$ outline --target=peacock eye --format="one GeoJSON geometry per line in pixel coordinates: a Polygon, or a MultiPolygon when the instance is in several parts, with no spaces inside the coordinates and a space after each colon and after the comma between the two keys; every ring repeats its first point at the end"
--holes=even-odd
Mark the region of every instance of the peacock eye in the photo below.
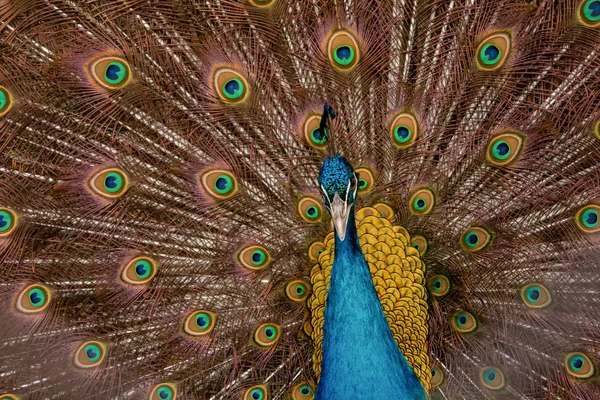
{"type": "Polygon", "coordinates": [[[507,59],[510,49],[510,44],[511,40],[509,34],[501,32],[500,33],[496,33],[489,36],[478,46],[476,59],[478,68],[485,71],[491,71],[496,70],[502,66],[507,59]]]}
{"type": "Polygon", "coordinates": [[[578,352],[574,352],[566,355],[565,359],[565,363],[567,371],[570,375],[577,378],[584,379],[589,378],[594,375],[595,370],[594,365],[588,356],[583,353],[578,352]]]}
{"type": "Polygon", "coordinates": [[[248,84],[245,78],[241,74],[230,68],[220,68],[214,72],[213,79],[213,83],[215,90],[222,101],[228,104],[237,104],[247,99],[248,95],[248,84]]]}
{"type": "Polygon", "coordinates": [[[310,112],[307,117],[306,116],[302,125],[305,139],[310,146],[319,150],[324,150],[327,146],[327,131],[325,128],[321,129],[320,125],[321,121],[321,117],[318,113],[314,112],[310,112]]]}
{"type": "Polygon", "coordinates": [[[600,26],[600,0],[585,0],[581,2],[578,13],[578,20],[584,25],[590,27],[596,27],[600,26]]]}
{"type": "Polygon", "coordinates": [[[491,240],[491,236],[484,228],[478,227],[472,227],[463,234],[460,239],[460,243],[463,248],[467,251],[471,252],[475,252],[483,249],[489,244],[491,240]]]}
{"type": "Polygon", "coordinates": [[[531,308],[543,308],[549,305],[552,301],[550,293],[547,288],[542,285],[538,283],[532,283],[525,286],[521,288],[521,297],[525,304],[527,306],[531,308]]]}
{"type": "Polygon", "coordinates": [[[308,384],[304,382],[295,386],[292,390],[291,396],[292,400],[305,400],[312,399],[313,397],[313,388],[308,384]]]}
{"type": "Polygon", "coordinates": [[[358,193],[363,194],[368,193],[373,188],[374,182],[374,177],[373,173],[370,169],[366,168],[357,168],[355,172],[358,174],[358,193]]]}
{"type": "Polygon", "coordinates": [[[91,368],[96,366],[100,364],[103,360],[105,356],[106,347],[103,343],[96,341],[90,341],[82,344],[77,350],[75,354],[74,362],[77,367],[82,368],[91,368]]]}
{"type": "Polygon", "coordinates": [[[121,196],[128,190],[128,177],[122,170],[115,168],[110,168],[101,171],[92,176],[89,182],[89,186],[94,193],[106,198],[113,199],[121,196]]]}
{"type": "Polygon", "coordinates": [[[7,236],[14,230],[17,225],[18,218],[15,212],[7,208],[0,208],[0,237],[7,236]]]}
{"type": "Polygon", "coordinates": [[[95,81],[104,87],[112,90],[121,89],[129,83],[131,79],[131,71],[128,63],[124,59],[116,57],[102,57],[91,62],[91,74],[95,81]]]}
{"type": "Polygon", "coordinates": [[[321,221],[322,214],[322,210],[320,205],[314,198],[310,197],[304,197],[299,201],[298,206],[298,211],[302,219],[307,222],[312,223],[317,223],[321,221]]]}
{"type": "Polygon", "coordinates": [[[267,388],[263,385],[257,385],[247,389],[244,395],[244,400],[266,400],[268,399],[268,395],[267,388]]]}
{"type": "Polygon", "coordinates": [[[377,203],[372,206],[372,207],[377,210],[380,214],[380,216],[389,220],[394,216],[394,212],[392,208],[388,205],[384,203],[377,203]]]}
{"type": "Polygon", "coordinates": [[[498,368],[492,367],[485,367],[480,370],[480,379],[483,385],[487,388],[493,390],[501,390],[505,385],[505,379],[503,374],[498,368]]]}
{"type": "Polygon", "coordinates": [[[418,135],[418,125],[416,117],[412,113],[404,112],[397,115],[393,120],[390,131],[392,142],[397,148],[402,149],[408,148],[414,144],[418,135]]]}
{"type": "Polygon", "coordinates": [[[355,67],[359,60],[360,54],[357,41],[353,34],[346,30],[340,30],[330,35],[327,47],[330,61],[335,68],[342,71],[349,71],[355,67]]]}
{"type": "Polygon", "coordinates": [[[486,158],[490,164],[500,166],[506,166],[513,162],[521,152],[523,143],[524,141],[523,136],[515,132],[507,132],[494,136],[491,140],[488,145],[486,153],[486,158]]]}
{"type": "Polygon", "coordinates": [[[411,246],[412,246],[419,251],[419,255],[422,256],[424,255],[428,247],[427,241],[424,237],[420,235],[416,235],[411,238],[411,246]]]}
{"type": "Polygon", "coordinates": [[[184,325],[184,332],[191,336],[201,336],[209,334],[213,329],[215,324],[216,318],[215,314],[209,311],[203,310],[198,310],[189,315],[185,320],[184,325]]]}
{"type": "Polygon", "coordinates": [[[11,93],[4,87],[0,86],[0,116],[2,116],[6,114],[12,107],[13,101],[11,93]]]}
{"type": "Polygon", "coordinates": [[[262,269],[266,267],[270,264],[271,260],[270,254],[264,247],[256,245],[251,245],[240,250],[237,256],[237,259],[241,266],[247,269],[252,270],[258,270],[262,269]]]}
{"type": "Polygon", "coordinates": [[[592,233],[596,232],[600,230],[600,220],[599,216],[600,212],[600,207],[596,205],[587,205],[579,210],[576,214],[575,219],[577,225],[583,232],[588,233],[592,233]]]}
{"type": "Polygon", "coordinates": [[[314,242],[309,246],[308,253],[309,258],[314,261],[318,260],[319,255],[324,251],[325,247],[323,243],[324,242],[317,241],[315,242],[314,242]]]}
{"type": "Polygon", "coordinates": [[[443,382],[444,378],[444,374],[441,368],[437,367],[433,367],[431,371],[432,372],[431,385],[432,389],[434,389],[440,386],[443,382]]]}
{"type": "Polygon", "coordinates": [[[157,385],[153,388],[149,397],[149,400],[175,400],[176,396],[176,386],[172,384],[168,383],[163,383],[157,385]]]}
{"type": "Polygon", "coordinates": [[[446,295],[449,291],[451,287],[450,281],[446,276],[442,275],[435,275],[430,278],[428,282],[428,286],[430,291],[434,296],[439,297],[446,295]]]}
{"type": "Polygon", "coordinates": [[[287,297],[291,300],[297,302],[304,301],[307,297],[310,289],[310,285],[305,282],[301,280],[294,280],[289,282],[286,286],[285,292],[287,297]]]}
{"type": "Polygon", "coordinates": [[[20,400],[18,396],[11,394],[8,393],[0,395],[0,399],[3,400],[20,400]]]}
{"type": "Polygon", "coordinates": [[[413,194],[410,200],[409,207],[412,214],[417,215],[424,215],[429,214],[432,210],[434,206],[435,201],[435,197],[433,193],[430,189],[420,189],[413,194]]]}
{"type": "Polygon", "coordinates": [[[471,313],[465,311],[461,311],[454,314],[451,319],[452,326],[459,332],[464,333],[469,333],[474,331],[477,327],[477,322],[471,313]]]}
{"type": "Polygon", "coordinates": [[[280,328],[278,325],[270,323],[259,325],[254,334],[254,339],[257,344],[261,346],[266,347],[270,346],[277,342],[279,338],[280,334],[280,328]]]}
{"type": "Polygon", "coordinates": [[[121,279],[126,283],[134,285],[140,285],[148,282],[156,275],[157,269],[157,265],[156,261],[148,257],[138,257],[128,262],[123,268],[121,274],[121,279]]]}
{"type": "Polygon", "coordinates": [[[50,303],[51,295],[50,291],[46,286],[39,284],[35,284],[29,286],[19,293],[16,303],[17,310],[23,313],[35,313],[43,311],[50,303]]]}
{"type": "Polygon", "coordinates": [[[201,182],[204,189],[209,195],[217,199],[222,200],[232,197],[238,190],[238,186],[236,178],[229,171],[223,170],[211,170],[202,174],[201,178],[201,182]]]}

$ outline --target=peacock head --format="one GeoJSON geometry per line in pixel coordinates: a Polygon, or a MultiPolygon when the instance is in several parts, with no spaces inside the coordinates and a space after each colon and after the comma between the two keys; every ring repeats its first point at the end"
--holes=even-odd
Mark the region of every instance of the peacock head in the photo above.
{"type": "Polygon", "coordinates": [[[318,181],[323,192],[324,202],[332,217],[337,235],[342,242],[345,238],[346,228],[351,211],[356,199],[356,195],[358,187],[358,176],[355,172],[352,166],[343,156],[336,154],[335,156],[327,158],[324,162],[319,175],[318,181]]]}

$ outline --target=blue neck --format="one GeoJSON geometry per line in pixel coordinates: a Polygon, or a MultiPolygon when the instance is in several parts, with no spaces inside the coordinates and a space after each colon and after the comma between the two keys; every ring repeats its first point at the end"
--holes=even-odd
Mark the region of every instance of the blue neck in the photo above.
{"type": "Polygon", "coordinates": [[[335,235],[335,255],[325,309],[325,315],[322,369],[320,381],[315,396],[315,400],[345,400],[349,399],[376,400],[426,399],[426,395],[419,380],[400,351],[393,337],[375,290],[369,269],[360,246],[353,209],[348,222],[345,241],[341,241],[335,235]]]}

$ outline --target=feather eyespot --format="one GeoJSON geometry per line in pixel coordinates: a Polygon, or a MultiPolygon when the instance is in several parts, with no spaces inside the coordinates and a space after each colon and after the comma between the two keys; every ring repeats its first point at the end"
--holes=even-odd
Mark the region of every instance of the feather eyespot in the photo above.
{"type": "Polygon", "coordinates": [[[505,386],[505,380],[504,375],[499,369],[494,367],[489,366],[481,368],[480,373],[480,380],[485,387],[492,390],[502,390],[505,386]]]}
{"type": "Polygon", "coordinates": [[[583,353],[579,352],[575,352],[565,355],[565,363],[567,372],[572,376],[576,378],[583,379],[589,378],[594,375],[595,369],[594,365],[588,356],[583,353]]]}
{"type": "Polygon", "coordinates": [[[511,39],[508,33],[499,32],[489,36],[477,47],[477,56],[476,58],[477,66],[480,70],[489,71],[493,71],[499,69],[505,62],[509,54],[511,45],[511,39]]]}
{"type": "Polygon", "coordinates": [[[262,385],[256,385],[246,390],[246,391],[243,398],[245,400],[268,400],[268,392],[266,386],[262,385]]]}
{"type": "Polygon", "coordinates": [[[384,203],[377,203],[372,206],[372,207],[377,210],[380,214],[380,216],[389,220],[394,216],[394,212],[392,208],[388,205],[384,203]]]}
{"type": "Polygon", "coordinates": [[[268,251],[264,247],[256,245],[253,245],[246,247],[239,251],[237,256],[237,260],[241,266],[247,269],[252,270],[259,270],[264,268],[268,266],[271,262],[271,257],[268,251]]]}
{"type": "Polygon", "coordinates": [[[491,239],[491,235],[488,231],[483,228],[479,227],[473,227],[464,232],[460,239],[460,243],[463,249],[470,252],[475,252],[484,249],[490,243],[491,239]]]}
{"type": "Polygon", "coordinates": [[[578,14],[578,19],[580,22],[582,24],[589,27],[596,27],[600,26],[600,0],[585,0],[580,3],[578,14]]]}
{"type": "Polygon", "coordinates": [[[212,170],[203,173],[200,180],[205,191],[211,196],[217,199],[221,200],[229,198],[238,192],[238,184],[236,178],[229,171],[223,170],[212,170]]]}
{"type": "Polygon", "coordinates": [[[350,71],[356,66],[360,58],[360,53],[358,43],[354,35],[346,30],[340,30],[331,34],[327,44],[327,52],[330,61],[335,68],[341,71],[350,71]]]}
{"type": "Polygon", "coordinates": [[[550,293],[546,287],[538,283],[532,283],[522,287],[520,291],[521,297],[526,306],[532,308],[543,308],[549,305],[552,301],[550,293]]]}
{"type": "Polygon", "coordinates": [[[390,133],[393,145],[400,149],[404,149],[413,145],[418,137],[419,131],[417,120],[415,116],[412,113],[404,112],[399,114],[394,118],[390,128],[390,133]]]}
{"type": "Polygon", "coordinates": [[[198,310],[189,315],[185,320],[183,328],[185,333],[191,336],[203,336],[209,334],[213,329],[215,324],[216,318],[215,314],[209,311],[205,310],[198,310]]]}
{"type": "Polygon", "coordinates": [[[420,189],[413,194],[410,199],[409,206],[411,213],[414,215],[420,216],[429,214],[432,211],[435,204],[435,196],[433,192],[429,189],[420,189]]]}
{"type": "Polygon", "coordinates": [[[374,178],[373,173],[370,169],[366,168],[358,168],[354,171],[359,175],[358,184],[358,193],[363,194],[368,193],[373,188],[374,182],[374,178]]]}
{"type": "Polygon", "coordinates": [[[575,221],[580,230],[586,233],[594,233],[600,231],[600,207],[596,205],[587,205],[579,210],[576,214],[575,221]]]}
{"type": "Polygon", "coordinates": [[[451,318],[451,322],[453,326],[458,332],[463,333],[469,333],[474,331],[477,327],[477,322],[475,318],[471,313],[465,311],[461,311],[454,314],[451,318]]]}
{"type": "Polygon", "coordinates": [[[504,132],[493,137],[488,145],[486,152],[486,159],[490,164],[498,166],[505,166],[510,164],[515,161],[520,154],[523,146],[524,138],[522,135],[515,132],[504,132]]]}
{"type": "Polygon", "coordinates": [[[255,342],[259,345],[263,347],[268,347],[273,345],[279,339],[281,330],[279,325],[270,323],[260,325],[255,331],[254,336],[255,342]]]}
{"type": "Polygon", "coordinates": [[[322,130],[320,126],[321,120],[321,115],[315,112],[311,112],[304,120],[302,125],[302,129],[304,133],[304,137],[306,141],[310,146],[319,150],[326,150],[328,137],[327,136],[327,131],[324,127],[322,130]]]}
{"type": "Polygon", "coordinates": [[[131,70],[129,64],[122,58],[108,56],[110,57],[101,57],[92,61],[90,65],[90,72],[94,80],[103,87],[113,90],[121,89],[129,83],[131,79],[131,70]]]}
{"type": "Polygon", "coordinates": [[[82,344],[77,350],[75,354],[74,362],[77,367],[82,368],[92,368],[98,366],[104,360],[106,352],[106,346],[102,343],[98,341],[89,341],[82,344]]]}
{"type": "Polygon", "coordinates": [[[317,241],[315,242],[314,242],[309,246],[308,253],[309,258],[314,261],[317,261],[320,255],[325,249],[323,242],[317,241]]]}
{"type": "Polygon", "coordinates": [[[313,390],[312,386],[305,382],[303,382],[293,387],[291,396],[293,400],[312,400],[313,398],[313,394],[314,390],[313,390]]]}
{"type": "Polygon", "coordinates": [[[411,238],[411,243],[410,241],[411,246],[415,248],[419,253],[420,256],[423,256],[427,250],[428,246],[428,244],[426,238],[420,235],[416,235],[411,238]]]}
{"type": "Polygon", "coordinates": [[[301,302],[305,300],[308,296],[310,290],[310,286],[305,282],[301,280],[294,280],[289,282],[286,286],[285,291],[287,297],[291,300],[295,302],[301,302]]]}
{"type": "Polygon", "coordinates": [[[441,368],[437,367],[433,367],[431,371],[432,376],[430,382],[432,389],[434,389],[440,386],[443,382],[444,378],[444,374],[441,368]]]}
{"type": "Polygon", "coordinates": [[[89,181],[89,188],[93,191],[91,192],[106,198],[113,199],[120,197],[127,191],[129,184],[129,180],[126,174],[122,170],[115,168],[107,168],[93,175],[89,181]]]}
{"type": "Polygon", "coordinates": [[[7,236],[14,231],[15,227],[17,226],[18,218],[17,214],[13,211],[7,208],[0,208],[0,237],[7,236]]]}
{"type": "Polygon", "coordinates": [[[121,278],[123,282],[134,285],[141,285],[146,283],[153,279],[157,271],[157,265],[156,261],[148,257],[137,257],[126,264],[123,268],[121,274],[121,278]]]}
{"type": "Polygon", "coordinates": [[[49,305],[51,298],[51,293],[48,287],[40,284],[34,284],[27,287],[19,293],[16,303],[16,307],[18,311],[29,314],[41,312],[49,305]]]}
{"type": "Polygon", "coordinates": [[[247,99],[249,91],[247,81],[241,74],[230,68],[221,68],[214,71],[213,82],[215,90],[222,101],[228,104],[235,104],[240,103],[247,99]]]}
{"type": "Polygon", "coordinates": [[[0,117],[8,113],[12,107],[13,103],[13,99],[11,93],[4,87],[0,86],[0,117]]]}
{"type": "Polygon", "coordinates": [[[434,296],[439,297],[446,295],[450,291],[451,285],[449,280],[446,276],[442,275],[435,275],[430,278],[428,282],[430,291],[434,296]]]}
{"type": "Polygon", "coordinates": [[[157,385],[153,388],[149,397],[149,400],[176,400],[176,394],[177,390],[175,385],[170,383],[162,383],[157,385]]]}
{"type": "Polygon", "coordinates": [[[1,395],[0,394],[0,399],[3,400],[21,400],[16,395],[8,393],[6,393],[1,395]]]}
{"type": "Polygon", "coordinates": [[[321,206],[314,198],[310,197],[303,197],[299,202],[297,207],[301,218],[305,221],[309,223],[317,223],[321,221],[322,217],[322,210],[321,206]]]}

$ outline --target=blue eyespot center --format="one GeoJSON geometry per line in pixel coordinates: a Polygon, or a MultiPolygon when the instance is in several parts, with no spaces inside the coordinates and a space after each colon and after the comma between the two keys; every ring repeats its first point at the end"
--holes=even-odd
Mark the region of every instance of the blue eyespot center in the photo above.
{"type": "Polygon", "coordinates": [[[117,177],[113,175],[108,175],[105,180],[105,184],[107,188],[111,189],[115,189],[118,185],[117,183],[118,177],[117,177]]]}
{"type": "Polygon", "coordinates": [[[236,93],[240,88],[240,82],[236,79],[232,79],[225,84],[225,91],[232,96],[236,94],[236,93]]]}
{"type": "Polygon", "coordinates": [[[440,280],[438,279],[436,279],[433,284],[434,288],[436,289],[440,289],[442,285],[440,280]]]}
{"type": "Polygon", "coordinates": [[[266,336],[270,338],[274,336],[274,331],[272,329],[268,328],[265,331],[266,336]]]}
{"type": "Polygon", "coordinates": [[[225,190],[227,187],[227,183],[228,183],[226,179],[222,177],[219,177],[216,181],[215,185],[216,185],[217,188],[221,190],[225,190]]]}
{"type": "Polygon", "coordinates": [[[160,388],[158,392],[158,396],[162,399],[170,399],[171,395],[172,397],[172,393],[171,389],[165,388],[160,388]]]}
{"type": "Polygon", "coordinates": [[[297,286],[296,290],[296,294],[301,295],[303,295],[305,292],[305,290],[303,286],[299,285],[300,286],[297,286]]]}
{"type": "Polygon", "coordinates": [[[341,60],[347,60],[351,58],[352,54],[352,52],[349,46],[341,46],[336,49],[336,56],[341,60]]]}
{"type": "Polygon", "coordinates": [[[307,385],[305,385],[300,388],[300,393],[305,396],[307,396],[311,394],[312,392],[311,388],[307,385]]]}
{"type": "Polygon", "coordinates": [[[467,322],[467,316],[464,314],[460,314],[457,319],[458,322],[460,326],[464,326],[467,322]]]}
{"type": "Polygon", "coordinates": [[[593,1],[588,1],[585,7],[585,11],[586,17],[593,21],[595,21],[600,20],[600,1],[599,1],[591,0],[593,1]]]}
{"type": "Polygon", "coordinates": [[[201,314],[202,315],[197,316],[196,321],[197,325],[201,328],[207,327],[208,321],[205,316],[201,314]]]}
{"type": "Polygon", "coordinates": [[[586,213],[586,223],[590,225],[596,225],[598,221],[598,216],[596,212],[590,212],[586,213]]]}
{"type": "Polygon", "coordinates": [[[498,144],[497,149],[499,155],[503,156],[509,153],[510,148],[506,142],[502,142],[498,144]]]}
{"type": "Polygon", "coordinates": [[[421,208],[425,207],[425,203],[426,204],[424,200],[422,199],[418,199],[417,202],[417,206],[421,208]]]}
{"type": "Polygon", "coordinates": [[[86,350],[86,354],[90,359],[94,359],[98,354],[94,348],[89,348],[86,350]]]}
{"type": "Polygon", "coordinates": [[[136,273],[139,275],[145,275],[147,271],[146,266],[142,263],[138,263],[136,266],[136,273]]]}
{"type": "Polygon", "coordinates": [[[573,363],[572,363],[574,368],[577,369],[581,369],[583,366],[583,360],[579,359],[575,359],[573,363]]]}
{"type": "Polygon", "coordinates": [[[9,219],[8,213],[4,212],[1,212],[0,215],[0,230],[2,230],[2,228],[6,228],[9,224],[8,217],[9,219]]]}
{"type": "Polygon", "coordinates": [[[32,293],[30,295],[30,299],[32,304],[36,305],[43,301],[42,300],[42,299],[37,291],[32,291],[32,293]]]}
{"type": "Polygon", "coordinates": [[[467,235],[467,241],[469,245],[475,245],[477,244],[479,240],[478,235],[474,233],[471,233],[467,235]]]}
{"type": "Polygon", "coordinates": [[[491,382],[492,381],[496,378],[496,373],[492,371],[487,374],[487,380],[491,382]]]}
{"type": "Polygon", "coordinates": [[[484,46],[483,52],[485,57],[483,62],[489,63],[493,63],[497,62],[501,55],[501,51],[500,50],[496,45],[492,44],[487,44],[489,45],[484,46]]]}
{"type": "Polygon", "coordinates": [[[540,293],[538,289],[536,288],[531,288],[529,291],[529,295],[530,299],[531,299],[535,301],[538,299],[539,299],[540,293]]]}
{"type": "Polygon", "coordinates": [[[118,80],[119,79],[122,72],[122,67],[116,63],[111,63],[106,70],[106,76],[109,80],[114,81],[118,80]]]}

